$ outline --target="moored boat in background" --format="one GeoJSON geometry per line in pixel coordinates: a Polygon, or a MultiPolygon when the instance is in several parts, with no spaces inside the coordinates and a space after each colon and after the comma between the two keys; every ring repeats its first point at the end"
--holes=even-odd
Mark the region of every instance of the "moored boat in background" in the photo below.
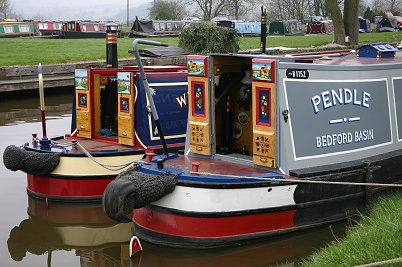
{"type": "Polygon", "coordinates": [[[42,36],[46,36],[61,37],[62,35],[63,27],[63,23],[65,22],[59,21],[34,21],[36,29],[38,29],[41,35],[42,36]]]}
{"type": "MultiPolygon", "coordinates": [[[[106,36],[107,25],[108,23],[96,21],[76,20],[78,21],[67,21],[63,23],[62,33],[62,37],[67,39],[88,38],[105,38],[106,36]]],[[[118,29],[117,34],[118,37],[121,37],[120,33],[122,29],[118,29]]]]}
{"type": "Polygon", "coordinates": [[[32,21],[20,21],[9,20],[5,21],[0,21],[0,38],[8,38],[23,37],[40,36],[40,32],[39,31],[35,26],[34,22],[32,21]]]}

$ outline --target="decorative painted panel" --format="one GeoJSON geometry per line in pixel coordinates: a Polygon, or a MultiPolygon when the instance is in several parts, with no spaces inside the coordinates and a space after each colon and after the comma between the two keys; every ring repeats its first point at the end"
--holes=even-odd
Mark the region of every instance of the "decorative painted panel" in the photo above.
{"type": "Polygon", "coordinates": [[[256,87],[256,104],[257,102],[256,109],[256,123],[262,125],[267,126],[271,126],[271,90],[270,88],[266,88],[256,87]]]}
{"type": "Polygon", "coordinates": [[[274,83],[275,81],[275,61],[273,60],[257,59],[253,59],[252,62],[252,79],[255,81],[265,81],[274,83]]]}
{"type": "Polygon", "coordinates": [[[128,72],[119,72],[117,75],[117,87],[118,93],[125,94],[130,94],[130,73],[128,72]]]}
{"type": "Polygon", "coordinates": [[[78,93],[77,96],[78,94],[78,100],[77,98],[78,102],[77,105],[78,107],[87,108],[88,102],[88,98],[86,93],[78,93]]]}
{"type": "Polygon", "coordinates": [[[75,72],[75,89],[83,90],[87,90],[89,89],[88,80],[88,74],[87,70],[83,69],[76,69],[75,72]]]}
{"type": "Polygon", "coordinates": [[[206,115],[206,111],[205,107],[206,105],[205,100],[206,102],[205,93],[205,83],[200,81],[192,81],[191,84],[192,95],[193,97],[191,101],[192,101],[192,116],[201,117],[205,117],[206,115]]]}
{"type": "Polygon", "coordinates": [[[200,76],[205,77],[207,76],[208,64],[208,57],[206,56],[188,56],[187,59],[187,61],[188,75],[195,76],[200,76]]]}

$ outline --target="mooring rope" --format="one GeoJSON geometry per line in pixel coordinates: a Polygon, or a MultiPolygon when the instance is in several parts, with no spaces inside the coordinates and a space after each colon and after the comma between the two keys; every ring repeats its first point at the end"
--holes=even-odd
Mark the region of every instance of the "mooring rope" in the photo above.
{"type": "Polygon", "coordinates": [[[79,147],[83,150],[84,154],[85,154],[93,161],[106,169],[113,171],[120,170],[121,170],[129,166],[134,162],[132,161],[130,161],[130,162],[118,165],[110,165],[104,164],[96,160],[81,144],[77,142],[78,147],[79,147]]]}
{"type": "MultiPolygon", "coordinates": [[[[121,170],[133,164],[133,161],[130,161],[130,162],[117,165],[110,165],[102,163],[97,160],[78,142],[77,141],[77,146],[81,149],[88,158],[102,167],[111,171],[116,171],[121,170]]],[[[63,147],[70,146],[72,145],[70,144],[63,143],[57,142],[52,142],[54,145],[63,147]]]]}
{"type": "Polygon", "coordinates": [[[397,258],[389,260],[375,262],[367,264],[353,266],[356,267],[373,267],[387,265],[389,264],[400,263],[402,262],[402,258],[397,258]]]}
{"type": "Polygon", "coordinates": [[[269,181],[274,182],[297,183],[306,183],[321,184],[342,185],[346,185],[367,186],[374,186],[395,187],[402,187],[402,184],[394,184],[372,183],[350,182],[323,181],[321,180],[293,179],[288,178],[284,179],[272,178],[262,177],[246,176],[232,175],[216,174],[204,172],[191,172],[189,173],[195,174],[199,174],[209,176],[220,176],[234,178],[246,179],[261,180],[269,181]]]}

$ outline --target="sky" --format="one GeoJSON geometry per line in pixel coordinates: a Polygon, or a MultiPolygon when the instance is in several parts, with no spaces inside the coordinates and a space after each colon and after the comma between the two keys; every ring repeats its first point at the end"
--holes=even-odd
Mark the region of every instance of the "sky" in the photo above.
{"type": "MultiPolygon", "coordinates": [[[[47,20],[60,20],[64,21],[69,20],[98,20],[107,21],[109,20],[125,22],[127,21],[127,0],[47,0],[9,0],[13,11],[17,14],[22,15],[23,19],[31,19],[39,16],[47,20]]],[[[151,0],[129,0],[129,6],[130,10],[129,17],[130,21],[134,20],[136,15],[140,18],[144,18],[144,9],[154,2],[151,0]]]]}

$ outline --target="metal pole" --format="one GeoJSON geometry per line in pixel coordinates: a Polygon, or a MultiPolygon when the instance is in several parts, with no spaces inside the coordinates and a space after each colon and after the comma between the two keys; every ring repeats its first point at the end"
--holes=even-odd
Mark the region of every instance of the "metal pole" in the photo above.
{"type": "Polygon", "coordinates": [[[133,41],[133,50],[136,60],[139,69],[146,93],[147,98],[150,105],[152,115],[158,130],[163,149],[165,155],[163,161],[165,161],[168,157],[168,151],[166,143],[161,125],[159,119],[157,111],[153,99],[151,90],[150,90],[146,76],[141,60],[138,50],[138,43],[150,45],[161,46],[167,46],[169,45],[159,42],[139,39],[137,39],[133,41]]]}
{"type": "Polygon", "coordinates": [[[39,63],[38,67],[38,71],[39,89],[40,104],[41,116],[42,128],[43,138],[47,138],[46,127],[45,105],[44,98],[44,88],[43,83],[42,68],[41,63],[39,63]]]}
{"type": "Polygon", "coordinates": [[[156,20],[156,0],[154,0],[154,20],[156,20]]]}
{"type": "Polygon", "coordinates": [[[265,55],[266,49],[266,43],[267,25],[267,17],[266,8],[263,4],[261,7],[261,43],[260,47],[261,49],[261,53],[264,53],[265,55]]]}
{"type": "Polygon", "coordinates": [[[127,26],[129,26],[129,0],[127,0],[127,26]]]}

